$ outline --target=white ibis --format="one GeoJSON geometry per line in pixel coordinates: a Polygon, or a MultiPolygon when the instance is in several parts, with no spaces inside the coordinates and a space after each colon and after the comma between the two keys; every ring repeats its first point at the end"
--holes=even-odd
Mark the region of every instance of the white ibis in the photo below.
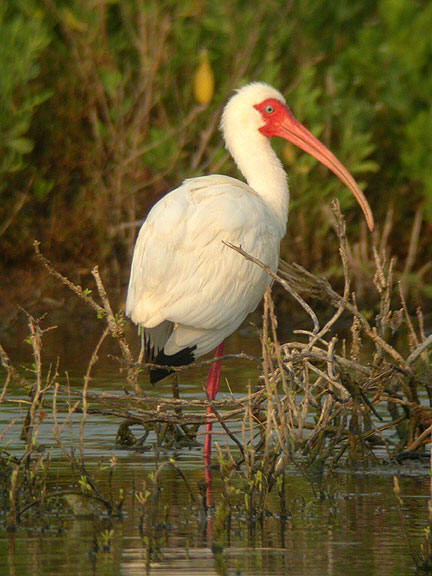
{"type": "MultiPolygon", "coordinates": [[[[240,89],[228,102],[223,113],[221,126],[226,146],[248,183],[223,175],[210,175],[185,180],[180,186],[163,197],[150,211],[139,233],[134,252],[125,313],[143,329],[149,360],[162,367],[150,369],[150,381],[154,383],[168,375],[172,366],[185,365],[215,348],[215,361],[211,366],[206,387],[209,400],[214,400],[218,387],[223,341],[239,327],[248,314],[255,310],[271,280],[264,270],[227,246],[224,241],[239,246],[275,271],[278,265],[280,242],[285,233],[288,213],[289,193],[285,171],[270,144],[269,137],[280,136],[313,156],[337,175],[352,192],[363,210],[369,229],[374,229],[373,217],[368,202],[351,175],[329,150],[295,119],[278,91],[265,83],[251,83],[240,89]]],[[[211,424],[207,423],[204,450],[207,483],[210,483],[209,471],[211,440],[211,424]]]]}

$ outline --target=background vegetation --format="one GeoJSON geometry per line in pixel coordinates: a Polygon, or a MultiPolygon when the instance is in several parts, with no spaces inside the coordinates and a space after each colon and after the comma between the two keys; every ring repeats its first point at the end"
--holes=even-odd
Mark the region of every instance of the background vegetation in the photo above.
{"type": "MultiPolygon", "coordinates": [[[[216,172],[235,174],[235,167],[224,150],[218,128],[221,109],[231,91],[249,80],[264,80],[282,90],[295,114],[338,155],[364,187],[381,229],[387,225],[386,239],[401,262],[400,272],[424,293],[430,294],[432,244],[429,240],[432,224],[432,36],[432,4],[424,0],[365,0],[348,4],[323,0],[271,0],[254,5],[244,0],[184,0],[19,0],[0,4],[0,260],[3,270],[26,266],[32,255],[32,240],[37,237],[52,257],[68,270],[87,271],[96,261],[122,283],[126,281],[136,229],[151,203],[187,176],[216,172]],[[216,81],[210,103],[201,105],[194,96],[193,81],[204,48],[216,81]]],[[[338,195],[350,227],[362,226],[361,216],[346,190],[307,156],[287,147],[281,150],[290,178],[293,199],[289,232],[283,248],[283,257],[319,271],[338,274],[336,236],[328,233],[334,225],[327,201],[338,195]]]]}

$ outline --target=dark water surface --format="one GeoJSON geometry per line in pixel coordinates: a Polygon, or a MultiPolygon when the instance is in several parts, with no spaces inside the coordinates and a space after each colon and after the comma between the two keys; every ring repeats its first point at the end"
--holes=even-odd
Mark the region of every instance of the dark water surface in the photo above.
{"type": "MultiPolygon", "coordinates": [[[[163,476],[161,497],[167,520],[160,527],[160,552],[148,563],[148,542],[139,531],[136,507],[127,506],[121,519],[110,519],[102,516],[76,517],[70,512],[62,512],[58,518],[47,518],[35,527],[27,525],[12,533],[0,532],[0,574],[19,576],[28,575],[79,575],[204,574],[281,575],[334,575],[349,574],[354,576],[414,574],[414,565],[407,539],[414,549],[419,549],[426,520],[428,482],[425,478],[415,477],[402,478],[400,483],[404,498],[403,512],[408,534],[404,535],[393,497],[391,476],[341,474],[334,482],[334,491],[331,500],[320,501],[312,495],[308,483],[293,474],[287,481],[286,505],[288,512],[287,519],[281,520],[276,499],[268,503],[269,514],[262,526],[246,527],[246,523],[234,518],[229,535],[220,549],[212,551],[205,520],[200,521],[188,503],[190,499],[183,482],[175,474],[168,472],[163,476]],[[104,534],[110,532],[110,545],[106,550],[100,549],[104,534]]],[[[139,485],[144,473],[135,457],[122,462],[120,479],[115,480],[126,492],[139,485]]],[[[185,474],[191,486],[200,481],[201,471],[183,461],[185,474]]],[[[59,477],[59,484],[67,482],[66,478],[59,477]]],[[[213,496],[218,501],[217,489],[213,496]]]]}
{"type": "MultiPolygon", "coordinates": [[[[288,575],[305,576],[326,575],[379,576],[416,574],[412,554],[419,552],[427,524],[429,489],[428,466],[420,464],[401,467],[389,464],[375,469],[334,473],[324,481],[324,494],[318,494],[307,480],[294,468],[287,475],[284,495],[272,494],[266,503],[266,514],[262,521],[246,522],[242,508],[232,510],[230,526],[221,523],[222,487],[216,478],[213,490],[215,516],[209,520],[202,512],[199,487],[202,482],[202,446],[155,452],[151,437],[147,441],[148,451],[138,452],[116,449],[114,443],[120,419],[98,415],[88,415],[84,430],[84,448],[87,465],[103,494],[125,495],[122,517],[109,517],[101,506],[82,500],[82,508],[64,500],[76,476],[54,437],[52,416],[47,414],[40,426],[37,440],[52,456],[48,484],[62,495],[57,509],[44,518],[29,510],[14,533],[0,528],[0,576],[175,575],[288,575]],[[144,493],[154,478],[150,474],[159,468],[159,490],[155,516],[142,524],[141,516],[152,500],[143,507],[137,505],[136,493],[144,493]],[[393,475],[398,475],[402,500],[401,516],[393,490],[393,475]],[[171,465],[160,466],[170,458],[185,478],[171,465]],[[114,462],[111,479],[108,472],[114,462]]],[[[95,337],[90,334],[84,346],[85,329],[79,340],[56,338],[52,334],[48,357],[60,356],[73,386],[80,386],[95,337]]],[[[10,387],[7,402],[0,403],[0,434],[17,418],[1,440],[1,447],[16,457],[23,453],[23,445],[19,435],[22,419],[18,400],[25,400],[24,391],[10,387]]],[[[222,371],[234,393],[244,393],[248,380],[257,376],[257,366],[245,362],[240,370],[237,364],[227,364],[222,371]]],[[[90,389],[121,391],[124,384],[116,374],[112,364],[99,368],[90,389]]],[[[180,376],[183,397],[200,398],[204,370],[196,370],[180,376]]],[[[243,350],[259,355],[257,340],[249,330],[228,342],[228,352],[243,350]]],[[[67,449],[78,444],[80,415],[76,415],[63,431],[62,438],[67,449]]],[[[22,362],[31,362],[31,356],[20,348],[23,338],[19,334],[11,357],[18,356],[22,362]]],[[[152,393],[169,395],[170,389],[167,383],[152,393]]],[[[221,445],[227,441],[223,435],[217,435],[221,445]]],[[[221,393],[228,391],[225,383],[221,393]]]]}

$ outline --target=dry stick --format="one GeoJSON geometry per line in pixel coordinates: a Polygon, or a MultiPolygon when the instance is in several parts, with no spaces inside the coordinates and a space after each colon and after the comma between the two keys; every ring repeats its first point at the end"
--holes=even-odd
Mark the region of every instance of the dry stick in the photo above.
{"type": "Polygon", "coordinates": [[[295,365],[294,367],[295,361],[299,358],[293,358],[297,355],[291,354],[284,348],[284,361],[283,368],[288,374],[291,380],[299,389],[303,390],[304,393],[309,395],[309,392],[306,390],[302,380],[296,375],[295,370],[295,365]]]}
{"type": "Polygon", "coordinates": [[[6,395],[8,386],[10,381],[13,377],[15,371],[14,367],[10,363],[9,358],[2,346],[0,344],[0,360],[2,365],[7,373],[6,379],[3,386],[2,391],[0,395],[0,405],[6,395]]]}
{"type": "Polygon", "coordinates": [[[345,310],[345,304],[348,300],[350,291],[350,281],[347,254],[348,248],[346,234],[345,223],[342,216],[339,203],[336,199],[331,202],[331,207],[336,219],[336,230],[339,241],[339,251],[343,268],[344,280],[344,290],[341,303],[340,302],[336,311],[332,317],[314,337],[310,339],[309,346],[312,347],[318,340],[320,338],[325,335],[336,322],[345,310]]]}
{"type": "MultiPolygon", "coordinates": [[[[381,437],[381,432],[391,428],[395,427],[402,422],[408,418],[404,415],[397,419],[387,423],[377,428],[375,427],[362,434],[361,437],[364,440],[374,435],[375,434],[379,434],[381,437]]],[[[383,443],[385,443],[384,440],[383,443]]]]}
{"type": "MultiPolygon", "coordinates": [[[[87,408],[87,414],[98,414],[114,416],[129,420],[137,424],[143,425],[161,423],[172,424],[176,424],[180,426],[202,425],[208,422],[214,423],[231,420],[231,421],[241,417],[244,413],[244,409],[240,408],[235,410],[228,411],[222,415],[219,415],[220,420],[214,415],[209,416],[205,419],[199,415],[183,415],[181,418],[175,415],[164,413],[153,412],[147,416],[143,415],[138,415],[130,411],[117,409],[100,408],[87,408]]],[[[77,413],[81,413],[81,409],[77,409],[77,413]]]]}
{"type": "Polygon", "coordinates": [[[3,438],[10,428],[12,428],[19,419],[19,417],[16,417],[16,418],[9,422],[7,426],[1,431],[0,436],[0,442],[1,442],[3,438]]]}
{"type": "MultiPolygon", "coordinates": [[[[429,523],[431,526],[432,522],[432,439],[431,437],[430,446],[430,467],[429,465],[430,481],[429,486],[430,488],[428,505],[429,513],[429,523]]],[[[432,436],[432,431],[431,434],[432,436]]]]}
{"type": "MultiPolygon", "coordinates": [[[[292,361],[301,360],[307,358],[318,361],[325,362],[327,361],[327,354],[322,350],[314,346],[311,350],[308,343],[288,342],[283,345],[284,348],[288,350],[292,348],[295,350],[299,349],[303,351],[291,353],[290,358],[292,361]]],[[[371,376],[371,369],[368,367],[338,355],[334,353],[334,358],[339,365],[350,370],[356,370],[367,376],[371,376]]]]}
{"type": "Polygon", "coordinates": [[[405,452],[410,452],[415,450],[428,436],[432,434],[432,424],[426,428],[409,446],[408,445],[404,451],[405,452]]]}
{"type": "MultiPolygon", "coordinates": [[[[130,405],[136,409],[138,413],[148,414],[152,414],[161,410],[179,408],[191,408],[201,410],[209,405],[208,400],[189,400],[157,397],[156,409],[149,408],[149,404],[155,405],[155,397],[129,394],[119,394],[103,392],[95,392],[87,391],[87,397],[94,401],[99,401],[103,404],[107,404],[111,403],[115,406],[130,405]],[[144,410],[139,407],[144,405],[144,410]]],[[[231,407],[244,407],[250,400],[255,404],[261,403],[265,396],[264,388],[238,399],[221,399],[212,401],[212,408],[221,409],[231,407]]],[[[81,395],[81,392],[71,390],[70,395],[81,395]]],[[[205,422],[206,416],[203,416],[205,422]]]]}
{"type": "Polygon", "coordinates": [[[411,409],[421,406],[409,400],[405,400],[405,399],[394,396],[390,396],[386,394],[381,394],[379,398],[379,400],[383,400],[383,401],[400,405],[408,408],[411,409]]]}
{"type": "MultiPolygon", "coordinates": [[[[241,442],[237,438],[231,431],[225,423],[224,418],[219,412],[218,409],[217,411],[210,400],[210,404],[213,412],[216,417],[217,421],[221,426],[225,432],[238,447],[243,457],[244,454],[244,448],[241,442]]],[[[206,418],[205,422],[208,422],[208,418],[206,418]]],[[[214,434],[213,430],[210,434],[214,434]]]]}
{"type": "Polygon", "coordinates": [[[139,371],[133,361],[133,357],[125,338],[122,324],[122,315],[118,322],[113,314],[111,306],[101,279],[98,270],[97,265],[92,271],[103,305],[101,306],[89,295],[88,291],[84,290],[80,285],[75,284],[56,270],[50,261],[44,257],[40,251],[40,243],[36,241],[33,243],[37,258],[48,271],[53,276],[66,286],[95,311],[99,317],[105,317],[112,336],[118,343],[123,356],[128,366],[135,366],[128,369],[127,379],[129,383],[134,389],[137,394],[140,390],[137,380],[139,371]]]}
{"type": "Polygon", "coordinates": [[[334,314],[321,329],[310,338],[308,346],[311,347],[327,333],[336,322],[345,310],[345,304],[348,300],[350,291],[350,282],[348,262],[348,246],[346,236],[345,224],[341,213],[339,204],[337,200],[333,200],[331,204],[332,211],[335,217],[337,235],[339,239],[339,251],[341,258],[344,276],[344,291],[342,301],[338,304],[336,312],[334,314]]]}
{"type": "Polygon", "coordinates": [[[333,379],[332,379],[330,375],[324,372],[318,368],[308,361],[306,361],[305,364],[310,370],[314,372],[319,376],[320,376],[329,383],[332,387],[337,388],[340,392],[344,394],[344,398],[347,398],[346,394],[347,392],[345,388],[340,383],[333,379]]]}
{"type": "Polygon", "coordinates": [[[419,339],[417,334],[415,330],[409,314],[401,282],[398,283],[399,294],[402,306],[402,308],[408,328],[414,343],[415,343],[415,349],[419,346],[419,339]]]}
{"type": "Polygon", "coordinates": [[[269,266],[266,265],[258,259],[250,255],[241,248],[241,246],[237,246],[229,242],[221,241],[226,245],[239,253],[247,260],[256,264],[264,270],[274,280],[284,287],[285,290],[301,305],[311,318],[313,322],[314,328],[313,332],[315,333],[319,331],[319,322],[315,313],[312,309],[290,285],[281,277],[272,271],[269,266]]]}
{"type": "Polygon", "coordinates": [[[12,364],[10,360],[8,355],[2,346],[0,344],[0,361],[7,374],[6,380],[3,386],[2,391],[0,395],[0,404],[6,396],[8,385],[11,380],[17,382],[20,386],[28,388],[31,386],[30,382],[18,372],[12,364]]]}
{"type": "MultiPolygon", "coordinates": [[[[308,376],[304,382],[303,390],[304,392],[303,399],[301,403],[301,412],[300,421],[297,426],[298,428],[298,437],[303,439],[303,431],[306,419],[308,415],[309,411],[309,406],[312,405],[312,407],[318,407],[318,404],[312,394],[312,391],[310,385],[310,380],[308,376]]],[[[320,384],[320,378],[318,378],[316,383],[312,384],[312,389],[316,387],[320,384]]]]}
{"type": "Polygon", "coordinates": [[[379,246],[379,252],[383,258],[385,254],[385,249],[388,244],[388,240],[393,226],[393,216],[394,208],[393,203],[390,203],[389,207],[387,211],[386,216],[384,223],[380,241],[379,246]]]}
{"type": "Polygon", "coordinates": [[[31,339],[34,361],[34,371],[36,375],[36,381],[30,389],[29,394],[31,400],[31,404],[24,421],[21,433],[21,438],[26,440],[27,452],[30,453],[32,444],[35,439],[35,425],[34,427],[36,410],[39,405],[39,401],[41,397],[42,383],[41,339],[42,332],[37,322],[27,313],[28,323],[31,334],[31,339]]]}
{"type": "Polygon", "coordinates": [[[81,461],[84,462],[84,430],[85,422],[87,414],[87,393],[91,375],[91,372],[98,359],[98,353],[102,344],[109,332],[109,328],[106,327],[101,336],[93,352],[88,365],[84,379],[84,384],[82,392],[82,417],[80,423],[79,442],[79,446],[81,461]]]}
{"type": "Polygon", "coordinates": [[[340,379],[336,373],[335,364],[336,357],[334,349],[337,341],[337,337],[333,337],[329,344],[328,348],[327,359],[327,372],[330,378],[329,382],[332,381],[334,386],[337,382],[337,389],[339,390],[344,401],[348,399],[350,395],[348,391],[339,381],[340,379]]]}
{"type": "Polygon", "coordinates": [[[277,364],[279,369],[282,387],[286,395],[288,392],[287,385],[281,352],[281,348],[277,334],[277,321],[274,310],[274,306],[273,301],[271,297],[271,293],[268,287],[266,295],[268,298],[268,311],[270,319],[270,323],[272,332],[272,340],[276,355],[277,364]]]}
{"type": "Polygon", "coordinates": [[[276,357],[283,389],[286,395],[287,403],[289,402],[289,424],[286,420],[286,413],[279,398],[277,390],[277,382],[274,374],[269,380],[275,382],[272,391],[275,402],[276,410],[272,410],[272,419],[276,435],[277,435],[281,450],[285,450],[287,443],[287,439],[284,432],[293,430],[293,412],[295,420],[298,420],[298,413],[295,404],[287,388],[280,347],[276,331],[276,318],[274,312],[273,302],[271,296],[270,288],[267,288],[265,297],[267,308],[267,317],[270,321],[270,325],[272,332],[272,340],[276,353],[276,357]]]}
{"type": "Polygon", "coordinates": [[[405,284],[407,277],[411,271],[414,264],[418,248],[418,244],[423,218],[423,211],[422,207],[418,207],[415,214],[414,221],[412,228],[409,245],[408,251],[403,272],[401,278],[402,283],[405,284]]]}
{"type": "MultiPolygon", "coordinates": [[[[338,426],[333,433],[334,435],[332,441],[325,446],[323,451],[321,455],[321,460],[324,462],[334,450],[338,445],[339,442],[343,439],[345,434],[346,434],[344,418],[341,418],[338,426]]],[[[345,452],[348,444],[344,443],[337,454],[333,458],[330,466],[330,470],[336,466],[339,460],[345,452]]],[[[339,405],[336,409],[333,415],[333,418],[337,418],[343,410],[342,409],[342,405],[339,405]]]]}
{"type": "Polygon", "coordinates": [[[426,338],[426,336],[424,324],[424,318],[422,309],[421,309],[419,305],[416,309],[416,315],[418,326],[421,341],[423,342],[426,338]]]}
{"type": "Polygon", "coordinates": [[[295,270],[302,273],[309,281],[314,282],[317,287],[328,296],[329,300],[332,305],[337,307],[339,304],[343,304],[345,308],[352,316],[357,317],[365,334],[374,343],[376,347],[380,347],[398,364],[401,369],[411,376],[412,372],[410,367],[405,359],[390,345],[378,334],[375,327],[371,327],[369,323],[366,319],[360,312],[356,304],[345,300],[332,288],[330,284],[325,278],[317,277],[312,274],[299,265],[294,265],[295,270]]]}
{"type": "MultiPolygon", "coordinates": [[[[254,456],[254,451],[253,442],[251,441],[249,445],[246,439],[246,421],[248,416],[249,424],[249,428],[251,431],[253,426],[251,420],[252,420],[250,412],[246,410],[243,415],[241,426],[241,436],[243,444],[245,448],[243,455],[243,460],[245,467],[245,473],[247,478],[249,478],[249,472],[251,468],[251,460],[254,456]]],[[[231,451],[227,446],[227,451],[228,451],[232,462],[234,462],[234,458],[232,456],[231,451]]],[[[253,439],[253,434],[249,437],[253,439]]],[[[236,467],[235,463],[233,467],[236,467]]]]}
{"type": "Polygon", "coordinates": [[[306,442],[304,446],[303,453],[310,452],[314,447],[318,441],[320,435],[325,432],[328,428],[328,423],[330,419],[332,405],[333,407],[334,400],[331,396],[327,395],[324,402],[318,421],[312,433],[306,442]]]}
{"type": "MultiPolygon", "coordinates": [[[[352,339],[350,356],[354,362],[359,362],[360,357],[361,345],[361,331],[359,323],[358,318],[353,318],[350,330],[352,339]]],[[[355,377],[358,377],[358,371],[354,371],[355,377]]]]}
{"type": "MultiPolygon", "coordinates": [[[[189,370],[192,368],[198,368],[209,365],[219,360],[235,359],[237,360],[262,361],[261,357],[251,355],[244,352],[237,353],[225,354],[217,358],[212,358],[205,360],[196,361],[191,364],[183,366],[178,366],[162,365],[151,362],[147,362],[143,363],[138,361],[129,364],[125,362],[126,366],[140,368],[164,368],[172,370],[174,372],[180,372],[189,370]]],[[[124,359],[111,355],[110,357],[120,362],[124,362],[124,359]]]]}
{"type": "MultiPolygon", "coordinates": [[[[221,421],[233,420],[240,416],[244,413],[244,407],[242,406],[227,411],[223,414],[206,416],[199,414],[183,415],[180,417],[175,414],[171,414],[161,410],[142,410],[136,409],[132,412],[127,406],[123,406],[117,402],[110,402],[105,398],[102,397],[102,407],[95,407],[95,403],[101,400],[101,395],[87,391],[86,395],[88,399],[92,400],[92,408],[87,408],[87,413],[112,415],[116,415],[126,419],[129,419],[139,424],[155,423],[159,422],[172,423],[181,425],[194,424],[203,424],[208,421],[217,422],[219,417],[221,421]]],[[[82,396],[82,392],[70,390],[71,396],[82,396]]],[[[74,411],[81,413],[81,409],[74,405],[74,411]]]]}
{"type": "MultiPolygon", "coordinates": [[[[361,315],[357,312],[355,316],[362,324],[363,328],[367,328],[368,334],[376,343],[378,339],[378,344],[384,344],[382,347],[401,364],[403,368],[407,368],[408,361],[405,362],[401,356],[392,348],[385,343],[383,341],[376,333],[376,331],[372,331],[369,326],[365,326],[365,322],[361,322],[363,319],[358,317],[361,315]]],[[[390,286],[390,282],[385,280],[385,277],[383,271],[380,267],[380,263],[375,252],[377,266],[379,275],[379,278],[382,278],[381,284],[381,288],[388,291],[390,286]]],[[[340,307],[344,309],[346,306],[347,297],[344,293],[345,298],[345,302],[340,302],[340,307]]],[[[424,349],[419,347],[416,352],[416,354],[413,359],[424,349]]],[[[341,241],[341,248],[343,248],[343,239],[339,233],[341,241]]],[[[354,300],[355,311],[358,312],[358,309],[354,300]]],[[[345,277],[347,277],[347,268],[345,268],[345,277]]],[[[386,300],[389,306],[389,296],[386,300]]],[[[389,271],[391,274],[391,265],[389,271]]]]}
{"type": "MultiPolygon", "coordinates": [[[[383,263],[377,249],[376,250],[376,246],[373,246],[373,252],[374,260],[376,268],[374,279],[375,286],[376,286],[380,294],[387,288],[390,282],[386,279],[386,275],[384,271],[385,261],[383,263]]],[[[394,258],[391,258],[389,266],[389,273],[393,266],[394,258]]]]}
{"type": "MultiPolygon", "coordinates": [[[[346,300],[334,290],[326,279],[317,277],[299,265],[295,265],[295,269],[304,275],[329,296],[330,302],[339,309],[339,306],[348,311],[354,316],[358,318],[364,332],[374,343],[377,347],[381,347],[408,375],[412,375],[411,368],[405,359],[390,345],[378,334],[375,327],[372,328],[367,320],[359,311],[356,304],[353,304],[346,300]]],[[[289,286],[288,282],[273,272],[268,266],[264,264],[258,259],[247,254],[242,248],[226,242],[223,242],[228,246],[243,255],[246,259],[255,263],[264,270],[287,290],[308,312],[311,317],[316,319],[315,328],[318,333],[319,325],[315,314],[311,309],[295,291],[289,286]]]]}
{"type": "MultiPolygon", "coordinates": [[[[246,477],[250,479],[251,467],[255,461],[256,453],[255,447],[253,443],[254,439],[254,421],[256,417],[253,412],[252,402],[249,399],[242,421],[242,437],[244,449],[243,453],[243,459],[246,465],[246,477]],[[249,438],[247,443],[245,437],[246,427],[246,423],[248,423],[249,438]]],[[[251,395],[251,384],[248,380],[248,386],[249,398],[251,395]]],[[[238,468],[241,464],[241,458],[237,463],[238,468]]]]}
{"type": "Polygon", "coordinates": [[[62,440],[61,439],[61,435],[64,428],[69,422],[72,415],[76,410],[80,404],[80,400],[77,400],[75,404],[72,408],[69,408],[68,413],[63,423],[60,427],[58,423],[57,412],[57,402],[58,392],[60,385],[56,382],[54,389],[52,404],[52,408],[53,420],[54,423],[53,428],[54,437],[61,449],[64,454],[68,460],[73,461],[73,457],[71,455],[67,450],[62,440]]]}
{"type": "Polygon", "coordinates": [[[140,348],[137,359],[137,365],[140,366],[143,364],[145,357],[146,350],[146,346],[144,334],[144,330],[140,330],[142,331],[139,331],[140,341],[140,348]]]}
{"type": "Polygon", "coordinates": [[[432,334],[431,334],[420,344],[417,347],[408,357],[406,361],[408,365],[413,364],[422,353],[430,346],[432,346],[432,334]]]}
{"type": "MultiPolygon", "coordinates": [[[[131,366],[133,363],[133,357],[125,337],[123,327],[123,316],[121,313],[118,319],[115,318],[105,289],[102,282],[97,265],[92,269],[92,274],[95,279],[99,294],[103,304],[108,327],[113,337],[118,343],[125,361],[131,366]]],[[[127,380],[130,385],[134,388],[136,393],[140,393],[140,388],[137,381],[139,369],[136,367],[128,369],[127,380]]]]}
{"type": "MultiPolygon", "coordinates": [[[[393,270],[395,263],[395,258],[391,258],[387,267],[387,272],[385,272],[386,265],[386,261],[382,262],[375,244],[373,247],[373,252],[376,269],[374,277],[374,284],[378,291],[380,296],[380,309],[379,313],[376,317],[376,323],[381,336],[384,337],[388,328],[389,319],[391,314],[391,301],[393,278],[393,270]]],[[[382,350],[377,349],[378,359],[382,354],[382,350]]]]}
{"type": "Polygon", "coordinates": [[[94,299],[90,296],[88,292],[84,291],[82,287],[71,282],[71,281],[56,270],[49,260],[44,257],[40,251],[40,241],[34,241],[33,245],[37,258],[52,276],[56,278],[63,284],[76,294],[79,298],[83,300],[101,316],[105,316],[105,311],[103,307],[96,303],[94,299]]]}
{"type": "MultiPolygon", "coordinates": [[[[267,289],[264,298],[263,325],[262,342],[263,370],[265,385],[267,396],[266,426],[265,431],[264,444],[263,461],[265,461],[269,452],[269,446],[271,434],[271,423],[274,410],[273,403],[274,395],[270,377],[270,373],[274,372],[270,354],[268,350],[269,337],[268,332],[268,324],[269,320],[268,315],[268,307],[269,289],[267,289]]],[[[250,425],[252,428],[252,419],[250,419],[250,425]]]]}
{"type": "Polygon", "coordinates": [[[4,234],[10,226],[15,218],[28,200],[29,196],[26,192],[20,192],[19,196],[14,205],[10,211],[9,215],[6,219],[0,226],[0,237],[4,234]]]}
{"type": "MultiPolygon", "coordinates": [[[[388,330],[388,326],[392,313],[391,306],[391,302],[393,278],[393,268],[395,263],[395,259],[391,258],[387,268],[387,274],[384,270],[386,262],[382,263],[375,246],[374,247],[374,257],[376,265],[376,273],[374,278],[374,282],[380,294],[380,312],[377,318],[377,323],[380,329],[381,335],[384,336],[388,330]]],[[[410,334],[414,341],[418,344],[418,338],[410,319],[400,282],[399,287],[400,297],[402,308],[408,328],[410,334]]],[[[414,400],[418,400],[416,387],[411,376],[407,384],[410,391],[410,397],[414,400]]],[[[382,351],[378,351],[379,357],[382,351]]]]}

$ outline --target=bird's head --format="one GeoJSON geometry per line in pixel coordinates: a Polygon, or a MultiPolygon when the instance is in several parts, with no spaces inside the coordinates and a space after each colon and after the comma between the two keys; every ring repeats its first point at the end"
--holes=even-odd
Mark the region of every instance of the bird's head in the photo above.
{"type": "Polygon", "coordinates": [[[237,122],[252,124],[264,136],[269,138],[278,136],[285,139],[312,156],[332,171],[351,191],[362,209],[368,226],[371,231],[375,228],[371,209],[363,193],[352,176],[337,158],[331,153],[329,149],[306,129],[293,115],[287,106],[283,97],[278,91],[264,83],[252,83],[239,90],[236,95],[231,98],[225,109],[222,123],[223,129],[228,124],[227,119],[235,115],[237,122]]]}

